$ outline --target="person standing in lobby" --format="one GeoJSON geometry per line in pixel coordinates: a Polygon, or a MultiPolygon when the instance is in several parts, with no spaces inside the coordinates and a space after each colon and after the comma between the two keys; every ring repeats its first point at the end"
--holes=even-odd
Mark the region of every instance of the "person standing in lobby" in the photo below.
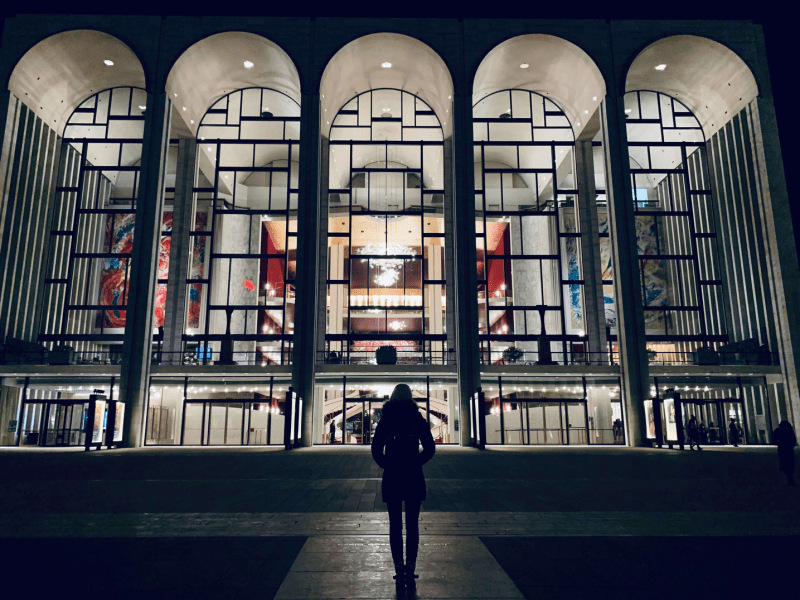
{"type": "Polygon", "coordinates": [[[779,464],[779,468],[785,475],[789,486],[795,486],[794,478],[795,460],[794,453],[794,449],[797,445],[797,440],[795,432],[791,424],[787,421],[783,419],[773,433],[773,438],[778,448],[779,464]]]}
{"type": "Polygon", "coordinates": [[[729,441],[734,447],[738,447],[738,443],[740,438],[739,433],[739,429],[733,417],[731,417],[729,427],[729,441]]]}
{"type": "Polygon", "coordinates": [[[390,525],[390,547],[396,573],[394,577],[398,586],[413,586],[417,577],[415,573],[419,542],[419,515],[422,501],[426,499],[426,486],[422,466],[432,458],[435,452],[435,444],[426,420],[421,415],[408,384],[399,384],[395,388],[389,401],[383,406],[382,417],[377,426],[371,447],[372,455],[376,463],[384,470],[382,482],[382,496],[387,505],[390,525]],[[406,529],[406,561],[403,563],[402,506],[405,501],[406,529]],[[419,451],[420,442],[423,449],[419,451]]]}

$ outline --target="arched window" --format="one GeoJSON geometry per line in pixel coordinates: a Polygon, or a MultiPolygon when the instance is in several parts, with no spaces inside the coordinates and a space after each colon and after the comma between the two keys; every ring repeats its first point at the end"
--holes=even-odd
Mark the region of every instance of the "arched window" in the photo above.
{"type": "MultiPolygon", "coordinates": [[[[625,95],[625,107],[639,263],[639,274],[648,342],[695,343],[703,344],[727,340],[722,282],[717,250],[717,228],[706,154],[703,129],[693,113],[678,100],[658,92],[636,91],[625,95]]],[[[671,346],[663,350],[675,351],[692,349],[671,346]]]]}
{"type": "Polygon", "coordinates": [[[543,95],[516,89],[495,92],[483,98],[473,106],[479,324],[482,361],[490,364],[505,361],[529,362],[554,360],[563,363],[568,352],[584,348],[584,315],[583,284],[574,151],[575,145],[572,125],[560,107],[543,95]],[[546,344],[553,353],[549,360],[540,344],[546,344]],[[544,333],[549,341],[539,338],[544,333]]]}
{"type": "Polygon", "coordinates": [[[294,324],[295,277],[296,269],[300,106],[286,94],[267,88],[247,88],[230,93],[214,103],[201,120],[197,133],[198,167],[190,241],[189,265],[185,282],[187,286],[187,306],[184,339],[195,358],[204,362],[231,359],[220,355],[223,340],[233,339],[233,361],[240,364],[290,364],[294,324]]]}
{"type": "MultiPolygon", "coordinates": [[[[108,344],[121,344],[126,322],[131,255],[134,241],[134,226],[146,105],[146,91],[135,87],[115,87],[92,95],[75,109],[65,125],[50,231],[51,239],[41,316],[41,340],[58,344],[67,343],[78,351],[103,353],[113,349],[108,344]]],[[[119,359],[119,351],[105,358],[119,359]]]]}
{"type": "Polygon", "coordinates": [[[399,363],[416,364],[443,363],[446,351],[445,310],[446,304],[445,279],[444,163],[442,126],[431,107],[414,95],[397,89],[375,89],[354,97],[341,108],[331,124],[329,159],[327,313],[325,348],[327,357],[344,355],[349,362],[374,362],[375,350],[382,345],[395,346],[399,363]]]}

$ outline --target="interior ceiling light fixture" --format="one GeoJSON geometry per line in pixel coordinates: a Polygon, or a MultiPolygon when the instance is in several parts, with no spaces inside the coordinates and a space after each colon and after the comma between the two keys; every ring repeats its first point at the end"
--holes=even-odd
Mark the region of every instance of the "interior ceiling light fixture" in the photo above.
{"type": "Polygon", "coordinates": [[[145,110],[146,108],[146,106],[139,105],[139,109],[141,110],[145,110]]]}
{"type": "Polygon", "coordinates": [[[254,63],[248,60],[247,60],[243,62],[245,68],[250,69],[254,66],[254,63]]]}
{"type": "Polygon", "coordinates": [[[382,68],[390,68],[392,67],[392,63],[388,62],[384,62],[381,64],[382,68]]]}
{"type": "Polygon", "coordinates": [[[114,64],[114,62],[108,59],[105,59],[104,62],[105,65],[109,66],[113,66],[114,64]]]}
{"type": "MultiPolygon", "coordinates": [[[[371,259],[371,266],[376,267],[377,271],[375,279],[375,283],[383,287],[387,287],[392,285],[397,282],[400,276],[400,272],[404,265],[404,259],[398,258],[388,258],[384,259],[371,259]]],[[[359,248],[358,253],[364,255],[407,256],[414,256],[414,252],[411,248],[395,242],[391,242],[387,244],[372,244],[359,248]]],[[[370,259],[362,259],[362,262],[366,262],[370,259]]]]}
{"type": "Polygon", "coordinates": [[[529,66],[529,64],[527,63],[522,63],[521,65],[520,63],[520,68],[523,69],[527,69],[529,66]]]}
{"type": "Polygon", "coordinates": [[[391,322],[389,326],[395,331],[397,331],[404,328],[405,327],[404,323],[401,322],[397,320],[395,320],[391,322]]]}
{"type": "Polygon", "coordinates": [[[663,71],[666,69],[667,65],[665,64],[660,64],[656,66],[655,65],[655,70],[659,71],[663,71]]]}

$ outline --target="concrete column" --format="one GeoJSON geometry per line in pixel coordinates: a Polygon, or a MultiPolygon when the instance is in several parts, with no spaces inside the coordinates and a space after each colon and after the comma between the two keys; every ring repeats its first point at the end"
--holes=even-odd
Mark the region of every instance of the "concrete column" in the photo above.
{"type": "MultiPolygon", "coordinates": [[[[318,269],[325,269],[326,263],[320,257],[326,249],[319,244],[327,244],[327,236],[320,233],[327,218],[327,202],[321,202],[322,195],[327,198],[327,171],[321,171],[320,154],[326,154],[322,166],[327,170],[327,145],[320,146],[320,98],[318,93],[302,95],[300,139],[299,194],[297,224],[298,235],[293,365],[292,363],[293,387],[303,399],[303,433],[299,442],[300,447],[313,445],[314,417],[314,382],[318,309],[323,313],[323,323],[320,335],[324,338],[324,312],[326,307],[325,292],[318,296],[318,269]]],[[[321,288],[326,288],[323,278],[321,288]]],[[[313,52],[313,33],[312,29],[312,56],[313,52]]]]}
{"type": "Polygon", "coordinates": [[[622,389],[625,400],[625,420],[629,443],[633,446],[642,446],[646,437],[645,427],[644,400],[648,398],[649,386],[649,377],[641,292],[639,278],[635,223],[633,211],[633,199],[625,124],[623,98],[607,94],[602,106],[601,116],[605,156],[606,182],[613,263],[618,339],[620,352],[622,389]]]}
{"type": "Polygon", "coordinates": [[[129,296],[122,359],[119,400],[126,404],[123,431],[123,444],[127,447],[140,447],[143,441],[152,346],[155,289],[162,223],[163,185],[165,162],[163,158],[168,146],[170,105],[165,92],[156,94],[148,93],[142,150],[141,173],[137,196],[134,241],[131,259],[129,296]]]}
{"type": "Polygon", "coordinates": [[[163,350],[168,353],[164,360],[180,364],[180,352],[182,348],[182,337],[185,327],[186,299],[187,287],[185,281],[188,275],[191,238],[190,234],[193,224],[193,190],[196,167],[197,144],[195,138],[181,138],[179,142],[173,208],[173,219],[165,313],[164,337],[163,350]]]}
{"type": "Polygon", "coordinates": [[[455,259],[455,304],[456,338],[458,358],[458,370],[460,413],[460,446],[470,446],[473,436],[469,415],[469,404],[471,396],[480,385],[480,368],[478,328],[476,230],[475,217],[474,178],[473,136],[471,95],[455,94],[453,105],[453,136],[452,140],[454,164],[462,167],[457,169],[448,168],[445,173],[445,185],[454,190],[454,205],[459,207],[454,213],[454,236],[453,251],[455,259]]]}
{"type": "Polygon", "coordinates": [[[796,325],[800,317],[800,272],[789,201],[773,102],[766,94],[756,98],[751,105],[753,122],[753,132],[763,206],[764,220],[767,234],[766,244],[771,265],[771,284],[774,290],[775,307],[779,317],[779,330],[781,361],[791,421],[796,429],[800,426],[800,387],[797,382],[800,371],[800,328],[796,325]]]}
{"type": "Polygon", "coordinates": [[[580,246],[582,277],[584,281],[584,310],[583,321],[585,333],[588,338],[588,348],[593,364],[605,363],[607,344],[605,322],[605,311],[602,284],[602,269],[595,186],[593,149],[591,140],[577,140],[576,145],[576,181],[578,192],[577,211],[581,235],[580,246]]]}

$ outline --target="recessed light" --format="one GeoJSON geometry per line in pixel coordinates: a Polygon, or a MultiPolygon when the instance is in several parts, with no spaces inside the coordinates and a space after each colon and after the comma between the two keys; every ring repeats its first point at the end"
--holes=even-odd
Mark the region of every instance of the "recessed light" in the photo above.
{"type": "Polygon", "coordinates": [[[146,108],[146,106],[139,105],[139,109],[141,110],[145,110],[146,108]]]}
{"type": "Polygon", "coordinates": [[[245,68],[249,69],[253,67],[254,65],[254,63],[248,60],[247,60],[243,63],[245,68]]]}
{"type": "Polygon", "coordinates": [[[383,110],[382,108],[383,112],[387,112],[391,109],[389,108],[383,108],[383,110]]]}
{"type": "Polygon", "coordinates": [[[382,68],[390,68],[392,67],[392,63],[388,62],[384,62],[381,64],[382,68]]]}
{"type": "Polygon", "coordinates": [[[660,64],[655,67],[655,70],[662,71],[663,71],[666,69],[667,65],[665,64],[660,64]]]}
{"type": "Polygon", "coordinates": [[[191,120],[190,123],[193,124],[194,124],[194,120],[191,120]]]}
{"type": "Polygon", "coordinates": [[[528,63],[522,63],[521,65],[520,63],[520,68],[525,69],[526,69],[530,66],[529,65],[528,63]]]}
{"type": "Polygon", "coordinates": [[[595,95],[593,98],[593,101],[597,101],[597,97],[595,95]]]}
{"type": "Polygon", "coordinates": [[[208,150],[211,151],[212,149],[212,147],[208,147],[208,150]]]}
{"type": "Polygon", "coordinates": [[[186,106],[182,107],[183,111],[186,111],[186,107],[184,107],[186,106]]]}
{"type": "Polygon", "coordinates": [[[179,95],[176,93],[174,93],[174,97],[177,97],[179,95]]]}
{"type": "Polygon", "coordinates": [[[624,112],[628,114],[632,112],[632,109],[625,109],[625,111],[624,112]]]}
{"type": "Polygon", "coordinates": [[[584,114],[588,114],[589,111],[587,110],[583,111],[586,113],[584,114]]]}
{"type": "Polygon", "coordinates": [[[114,62],[108,59],[105,59],[104,62],[107,66],[113,66],[114,64],[114,62]]]}
{"type": "Polygon", "coordinates": [[[578,121],[577,126],[580,126],[582,124],[579,122],[578,121]]]}

